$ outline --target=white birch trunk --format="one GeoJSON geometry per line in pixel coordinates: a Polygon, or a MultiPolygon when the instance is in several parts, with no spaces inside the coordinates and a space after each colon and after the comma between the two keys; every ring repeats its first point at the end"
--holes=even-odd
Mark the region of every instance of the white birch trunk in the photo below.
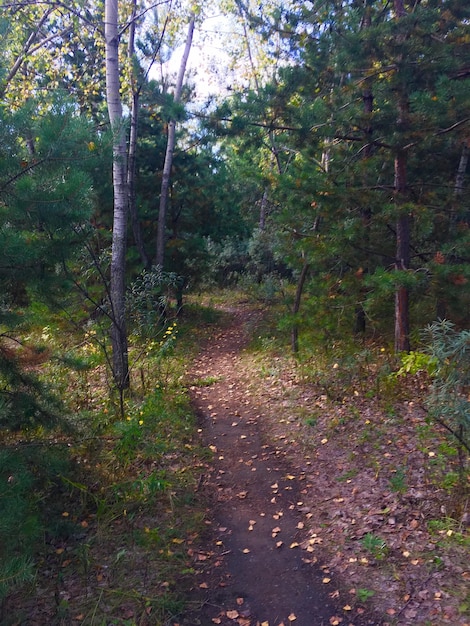
{"type": "Polygon", "coordinates": [[[114,203],[110,290],[112,325],[111,331],[113,375],[116,384],[121,391],[129,386],[128,355],[127,334],[125,314],[125,273],[128,202],[126,155],[126,141],[120,93],[120,77],[118,51],[119,46],[118,23],[118,0],[105,0],[106,82],[107,105],[113,136],[113,181],[114,203]]]}

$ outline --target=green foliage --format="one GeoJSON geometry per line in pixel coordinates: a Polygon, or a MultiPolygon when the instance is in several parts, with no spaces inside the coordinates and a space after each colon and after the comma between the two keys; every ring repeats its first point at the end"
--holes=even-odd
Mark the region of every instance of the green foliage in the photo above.
{"type": "Polygon", "coordinates": [[[67,471],[68,463],[66,452],[44,448],[41,444],[26,443],[18,448],[3,447],[0,451],[0,505],[2,512],[0,523],[0,600],[4,598],[11,589],[21,586],[33,580],[35,571],[35,556],[44,539],[45,532],[51,530],[56,519],[56,512],[51,504],[59,485],[59,474],[67,471]]]}
{"type": "Polygon", "coordinates": [[[413,375],[422,371],[426,372],[430,375],[433,375],[436,371],[438,363],[437,359],[431,355],[415,351],[411,351],[408,353],[401,355],[401,366],[396,373],[396,376],[403,376],[407,374],[413,375]]]}
{"type": "Polygon", "coordinates": [[[361,602],[366,602],[372,597],[375,595],[375,591],[365,588],[358,588],[356,591],[356,596],[360,603],[361,602]]]}
{"type": "Polygon", "coordinates": [[[127,291],[126,300],[126,306],[133,333],[141,339],[154,337],[157,329],[165,324],[167,317],[170,313],[170,305],[175,296],[182,287],[184,279],[175,273],[164,272],[160,267],[154,267],[150,270],[143,270],[139,276],[134,280],[127,291]]]}
{"type": "Polygon", "coordinates": [[[400,493],[403,493],[407,491],[406,475],[406,471],[402,468],[398,468],[393,475],[389,478],[389,484],[392,491],[400,493]]]}
{"type": "Polygon", "coordinates": [[[455,436],[460,444],[470,451],[470,402],[468,398],[468,391],[470,387],[470,331],[465,330],[457,331],[453,323],[446,320],[442,320],[427,327],[423,335],[426,353],[433,364],[431,393],[427,402],[430,417],[442,424],[449,432],[455,436]]]}

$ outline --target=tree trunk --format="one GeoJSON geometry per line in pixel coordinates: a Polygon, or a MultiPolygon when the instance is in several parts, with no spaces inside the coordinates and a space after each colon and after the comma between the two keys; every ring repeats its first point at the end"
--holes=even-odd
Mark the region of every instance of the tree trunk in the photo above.
{"type": "MultiPolygon", "coordinates": [[[[399,212],[396,224],[396,261],[395,266],[397,271],[401,271],[409,269],[410,257],[410,218],[408,213],[401,212],[400,203],[400,197],[404,192],[406,188],[406,154],[400,151],[396,156],[395,161],[395,195],[397,202],[397,208],[399,212]]],[[[398,286],[395,296],[395,352],[409,352],[410,348],[409,332],[410,328],[409,321],[409,290],[404,286],[398,286]]]]}
{"type": "Polygon", "coordinates": [[[118,0],[105,0],[105,7],[106,79],[106,90],[108,111],[113,135],[113,182],[114,204],[110,286],[111,311],[112,325],[111,332],[113,375],[115,383],[121,392],[129,386],[128,352],[125,307],[125,274],[128,197],[126,157],[126,141],[120,94],[120,79],[118,53],[119,42],[118,27],[118,0]]]}
{"type": "Polygon", "coordinates": [[[454,189],[454,194],[459,197],[463,192],[466,172],[468,163],[469,153],[469,148],[470,140],[468,139],[463,142],[462,151],[457,172],[454,189]]]}
{"type": "MultiPolygon", "coordinates": [[[[163,170],[161,188],[159,207],[155,265],[163,267],[165,256],[165,248],[166,238],[165,234],[166,218],[168,203],[171,173],[175,143],[176,131],[176,119],[171,119],[168,124],[168,130],[167,145],[163,170]]],[[[180,66],[174,96],[174,103],[179,103],[181,99],[184,75],[192,43],[195,21],[195,17],[192,13],[188,29],[185,47],[180,66]]]]}
{"type": "Polygon", "coordinates": [[[141,225],[139,220],[136,202],[135,180],[136,172],[136,154],[138,130],[138,121],[139,105],[141,86],[137,84],[134,68],[136,13],[137,13],[137,0],[132,0],[132,11],[129,29],[128,58],[131,65],[132,97],[130,112],[130,128],[128,157],[127,178],[129,201],[129,210],[130,218],[135,244],[144,268],[149,269],[151,263],[145,249],[142,233],[141,225]]]}
{"type": "MultiPolygon", "coordinates": [[[[396,256],[395,267],[397,271],[408,270],[410,261],[410,218],[408,212],[404,212],[401,205],[406,193],[407,185],[407,156],[405,151],[398,148],[395,155],[394,168],[395,175],[394,186],[394,193],[397,212],[396,233],[396,256]]],[[[410,329],[409,316],[409,289],[404,286],[398,286],[395,295],[395,352],[409,352],[410,348],[409,333],[410,329]]],[[[403,89],[398,95],[398,106],[397,129],[403,131],[407,130],[409,123],[409,102],[408,95],[403,89]]],[[[399,20],[406,16],[406,12],[403,0],[394,0],[395,18],[399,20]]],[[[403,43],[403,35],[399,35],[396,43],[403,43]]]]}
{"type": "Polygon", "coordinates": [[[294,302],[293,311],[294,320],[293,325],[291,331],[291,348],[293,353],[297,354],[299,350],[298,335],[298,325],[295,319],[295,317],[298,313],[300,309],[301,299],[302,294],[305,283],[308,273],[310,267],[307,261],[305,261],[301,271],[297,285],[296,294],[294,302]]]}
{"type": "Polygon", "coordinates": [[[263,194],[260,205],[259,222],[259,227],[260,231],[264,231],[266,226],[267,209],[268,203],[268,187],[266,187],[263,194]]]}

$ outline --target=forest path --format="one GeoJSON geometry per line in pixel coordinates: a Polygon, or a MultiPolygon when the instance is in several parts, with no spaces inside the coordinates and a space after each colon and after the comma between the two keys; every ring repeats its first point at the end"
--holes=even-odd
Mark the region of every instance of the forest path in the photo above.
{"type": "Polygon", "coordinates": [[[290,466],[285,456],[285,448],[277,448],[267,443],[263,431],[262,410],[244,378],[241,356],[261,314],[247,307],[239,306],[229,311],[227,324],[217,327],[193,364],[190,375],[194,382],[191,386],[193,404],[201,422],[201,438],[215,453],[204,477],[204,488],[209,493],[212,509],[210,516],[210,535],[207,545],[194,555],[196,566],[193,595],[195,611],[177,623],[190,626],[215,624],[249,626],[322,626],[332,624],[353,624],[330,596],[329,572],[318,565],[310,552],[301,548],[308,540],[304,530],[308,523],[308,509],[302,503],[302,492],[305,487],[305,475],[301,468],[290,466]]]}

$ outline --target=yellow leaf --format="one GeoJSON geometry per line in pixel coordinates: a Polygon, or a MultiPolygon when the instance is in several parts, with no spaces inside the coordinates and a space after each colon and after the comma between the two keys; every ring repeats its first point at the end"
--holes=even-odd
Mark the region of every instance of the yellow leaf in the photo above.
{"type": "Polygon", "coordinates": [[[351,611],[352,609],[353,608],[349,605],[345,605],[343,608],[344,611],[351,611]]]}
{"type": "Polygon", "coordinates": [[[291,549],[298,547],[300,545],[296,542],[294,542],[289,546],[290,548],[291,549]]]}
{"type": "Polygon", "coordinates": [[[288,616],[288,620],[291,622],[295,621],[297,619],[295,614],[293,613],[292,613],[288,616]]]}
{"type": "Polygon", "coordinates": [[[244,548],[242,552],[245,554],[251,553],[250,552],[250,550],[248,548],[244,548]]]}
{"type": "Polygon", "coordinates": [[[208,589],[209,586],[208,585],[205,581],[198,586],[202,589],[208,589]]]}
{"type": "Polygon", "coordinates": [[[240,616],[239,615],[238,611],[234,610],[228,610],[226,614],[229,619],[236,619],[240,616]]]}
{"type": "Polygon", "coordinates": [[[326,584],[330,582],[332,580],[330,579],[332,578],[326,577],[322,579],[322,583],[326,584]]]}

